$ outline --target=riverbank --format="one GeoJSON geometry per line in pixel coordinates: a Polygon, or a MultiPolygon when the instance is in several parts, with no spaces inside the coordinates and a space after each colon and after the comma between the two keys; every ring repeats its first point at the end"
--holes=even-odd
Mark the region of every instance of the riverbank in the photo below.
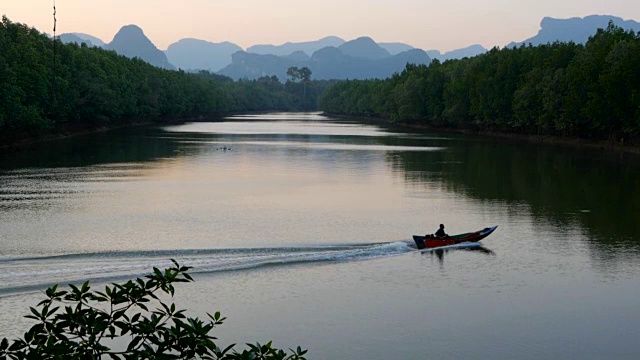
{"type": "Polygon", "coordinates": [[[634,145],[625,145],[624,143],[608,141],[601,141],[577,138],[570,138],[545,135],[536,135],[509,133],[504,133],[492,131],[468,131],[462,130],[459,132],[485,136],[510,139],[521,141],[526,141],[532,143],[541,143],[555,145],[562,145],[598,149],[606,151],[618,152],[623,153],[640,154],[640,146],[634,145]]]}
{"type": "Polygon", "coordinates": [[[608,141],[584,139],[580,138],[570,138],[547,135],[524,134],[493,131],[488,131],[469,129],[462,129],[439,127],[398,122],[394,122],[388,119],[377,117],[354,116],[335,114],[323,112],[322,115],[343,119],[355,119],[369,124],[397,126],[403,128],[421,130],[433,130],[441,132],[447,132],[463,134],[475,135],[520,141],[525,141],[531,143],[568,146],[596,149],[612,152],[640,155],[640,145],[608,141]]]}
{"type": "MultiPolygon", "coordinates": [[[[600,141],[585,139],[560,137],[548,135],[538,135],[464,129],[447,128],[413,124],[393,122],[388,119],[377,117],[353,116],[328,113],[323,112],[322,115],[342,119],[354,119],[368,124],[397,126],[403,128],[414,129],[423,131],[427,130],[484,136],[532,143],[578,147],[596,149],[611,152],[640,155],[640,146],[608,141],[600,141]]],[[[0,144],[0,149],[17,148],[43,142],[58,140],[130,127],[143,126],[153,124],[164,124],[173,125],[187,122],[208,121],[238,114],[237,112],[221,112],[203,115],[157,118],[153,120],[136,120],[125,123],[104,124],[92,127],[87,124],[68,124],[50,133],[38,136],[24,136],[4,144],[0,144]]],[[[242,114],[264,114],[270,112],[264,111],[257,111],[253,112],[242,112],[242,114]]]]}
{"type": "Polygon", "coordinates": [[[0,149],[5,149],[16,148],[33,145],[33,144],[69,138],[96,133],[104,132],[122,128],[139,126],[151,124],[151,120],[144,122],[138,122],[126,124],[108,125],[103,125],[95,127],[81,126],[66,126],[53,132],[41,135],[31,136],[19,136],[15,139],[4,144],[0,144],[0,149]]]}
{"type": "Polygon", "coordinates": [[[86,123],[67,124],[46,134],[38,135],[32,135],[16,136],[16,138],[4,144],[0,144],[0,149],[17,148],[43,142],[58,140],[109,131],[118,129],[156,124],[176,125],[188,122],[193,122],[214,121],[223,119],[223,118],[240,114],[247,115],[258,115],[267,114],[275,112],[287,112],[283,110],[270,110],[268,111],[219,112],[211,113],[203,115],[198,115],[174,117],[161,117],[151,120],[145,120],[141,119],[109,124],[102,124],[99,126],[92,126],[86,123]]]}
{"type": "Polygon", "coordinates": [[[15,138],[3,144],[0,144],[0,149],[18,148],[44,142],[58,140],[80,136],[110,131],[118,129],[156,124],[163,124],[172,125],[181,124],[186,122],[207,121],[218,118],[234,115],[234,112],[221,112],[219,113],[212,113],[204,115],[200,115],[173,117],[160,117],[152,120],[146,119],[139,119],[107,124],[94,125],[87,123],[66,124],[45,134],[37,135],[31,135],[27,134],[15,136],[15,138]]]}

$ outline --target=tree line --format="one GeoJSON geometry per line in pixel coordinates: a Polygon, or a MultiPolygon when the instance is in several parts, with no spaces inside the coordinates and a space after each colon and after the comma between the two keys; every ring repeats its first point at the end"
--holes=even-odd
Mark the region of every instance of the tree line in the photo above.
{"type": "Polygon", "coordinates": [[[404,71],[385,80],[343,81],[331,86],[320,99],[320,109],[329,113],[370,117],[382,117],[392,121],[415,125],[562,136],[606,140],[633,141],[640,132],[640,34],[625,30],[610,23],[607,29],[601,29],[584,44],[564,43],[498,49],[494,48],[485,54],[470,58],[440,62],[435,60],[428,66],[407,65],[404,71]]]}
{"type": "Polygon", "coordinates": [[[316,110],[318,96],[330,85],[329,81],[310,81],[310,73],[304,82],[289,81],[282,83],[275,77],[266,76],[250,81],[246,80],[234,81],[229,78],[207,72],[191,73],[159,69],[139,59],[129,59],[112,51],[75,44],[63,44],[24,24],[14,23],[4,16],[0,25],[0,145],[24,138],[38,136],[63,129],[88,128],[119,125],[151,120],[160,121],[231,112],[262,111],[278,110],[283,111],[316,110]]]}

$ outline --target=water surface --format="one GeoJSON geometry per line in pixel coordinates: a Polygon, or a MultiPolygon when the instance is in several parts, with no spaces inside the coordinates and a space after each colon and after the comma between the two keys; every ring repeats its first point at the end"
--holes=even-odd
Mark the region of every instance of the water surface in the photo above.
{"type": "Polygon", "coordinates": [[[197,283],[179,287],[176,302],[198,316],[219,309],[229,319],[216,333],[225,343],[275,340],[276,347],[309,347],[312,359],[425,359],[538,359],[542,358],[635,359],[639,355],[640,315],[636,303],[640,292],[640,190],[640,167],[636,160],[595,151],[430,132],[418,133],[307,114],[248,115],[181,125],[126,129],[4,151],[0,156],[0,272],[0,336],[17,336],[27,328],[26,305],[38,303],[39,291],[54,283],[66,283],[92,279],[98,284],[145,274],[151,267],[168,265],[170,257],[194,267],[197,283]],[[420,253],[410,248],[412,234],[433,233],[441,222],[451,234],[500,225],[481,249],[420,253]]]}

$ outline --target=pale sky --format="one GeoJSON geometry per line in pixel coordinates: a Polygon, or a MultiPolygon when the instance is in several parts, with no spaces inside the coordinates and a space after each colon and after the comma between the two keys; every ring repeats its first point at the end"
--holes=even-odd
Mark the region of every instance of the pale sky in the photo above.
{"type": "MultiPolygon", "coordinates": [[[[132,24],[140,26],[157,47],[164,50],[172,43],[187,37],[216,42],[231,41],[244,48],[256,44],[279,44],[289,41],[295,42],[315,40],[332,34],[348,40],[367,35],[379,42],[402,42],[427,50],[435,49],[445,51],[480,43],[487,48],[505,45],[512,41],[520,41],[535,35],[544,16],[560,18],[579,17],[595,14],[612,15],[640,21],[640,1],[636,0],[420,0],[172,0],[56,0],[58,25],[57,33],[84,32],[109,43],[121,26],[132,24]]],[[[45,32],[51,33],[53,24],[52,12],[53,0],[0,0],[0,14],[7,15],[10,20],[27,24],[45,32]]]]}

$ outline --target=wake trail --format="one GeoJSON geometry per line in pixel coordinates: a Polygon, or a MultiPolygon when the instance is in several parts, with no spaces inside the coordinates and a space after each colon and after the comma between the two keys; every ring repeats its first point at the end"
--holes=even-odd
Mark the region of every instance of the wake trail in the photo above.
{"type": "Polygon", "coordinates": [[[327,262],[340,262],[357,261],[401,255],[413,251],[407,242],[399,242],[303,247],[291,247],[208,249],[106,252],[67,254],[44,256],[4,257],[0,258],[0,296],[46,289],[45,288],[54,284],[78,283],[87,280],[94,282],[106,282],[148,275],[154,267],[162,269],[172,265],[169,259],[175,259],[182,265],[194,267],[190,273],[197,274],[248,270],[265,267],[288,266],[327,262]]]}

